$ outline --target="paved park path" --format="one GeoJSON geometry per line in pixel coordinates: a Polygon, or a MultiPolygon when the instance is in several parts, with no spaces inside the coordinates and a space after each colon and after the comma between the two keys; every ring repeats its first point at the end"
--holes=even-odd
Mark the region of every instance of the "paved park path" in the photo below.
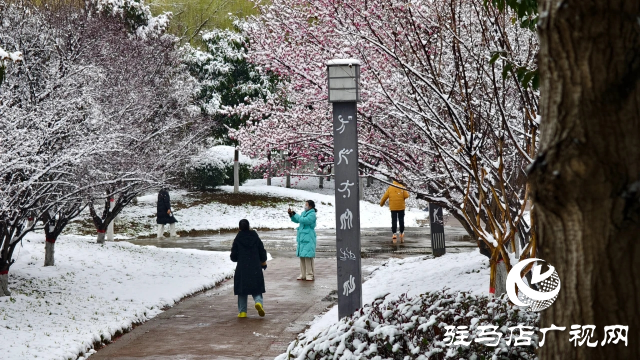
{"type": "Polygon", "coordinates": [[[253,300],[249,297],[248,318],[237,319],[237,298],[233,294],[233,279],[227,280],[217,287],[184,301],[140,326],[90,357],[93,360],[116,359],[120,360],[139,359],[167,360],[234,359],[272,359],[285,351],[288,345],[307,325],[317,315],[334,303],[327,297],[336,286],[336,261],[328,258],[318,258],[315,264],[316,281],[296,281],[299,271],[298,258],[276,258],[268,263],[268,268],[265,272],[266,291],[264,295],[265,317],[261,319],[253,307],[253,300]]]}
{"type": "MultiPolygon", "coordinates": [[[[237,319],[237,299],[233,294],[233,279],[223,282],[220,286],[185,300],[131,331],[91,356],[90,360],[139,360],[270,359],[285,352],[289,343],[295,339],[315,317],[335,304],[337,284],[335,248],[335,236],[332,230],[318,230],[318,253],[315,262],[316,280],[312,282],[295,280],[299,273],[299,261],[290,247],[295,244],[295,231],[288,230],[259,233],[274,259],[268,265],[265,275],[266,291],[264,295],[265,317],[261,319],[253,307],[253,299],[249,299],[248,318],[237,319]]],[[[363,267],[381,263],[389,257],[403,257],[430,253],[430,239],[427,228],[407,228],[407,243],[395,246],[391,244],[389,229],[363,229],[362,246],[363,253],[368,255],[362,259],[363,267]]],[[[228,251],[235,233],[201,238],[189,238],[131,241],[135,244],[228,251]]],[[[453,238],[447,242],[447,252],[474,251],[476,244],[457,239],[463,230],[453,227],[444,229],[453,238]]]]}

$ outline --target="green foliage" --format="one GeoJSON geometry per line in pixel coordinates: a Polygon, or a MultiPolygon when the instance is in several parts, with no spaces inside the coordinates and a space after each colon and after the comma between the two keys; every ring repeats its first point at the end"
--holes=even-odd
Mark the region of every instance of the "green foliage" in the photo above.
{"type": "Polygon", "coordinates": [[[163,13],[154,17],[150,9],[150,6],[146,4],[144,0],[122,0],[118,1],[104,0],[89,0],[92,10],[102,14],[121,18],[124,22],[125,27],[130,33],[135,34],[141,38],[156,37],[163,35],[169,25],[171,14],[167,13],[163,13]]]}
{"type": "Polygon", "coordinates": [[[246,46],[245,39],[239,33],[229,30],[221,30],[217,29],[202,35],[202,40],[206,47],[204,51],[187,46],[186,65],[192,76],[200,82],[201,89],[198,95],[198,99],[203,115],[212,117],[216,126],[212,127],[211,136],[222,141],[222,144],[231,145],[237,144],[228,138],[228,128],[237,129],[247,120],[238,115],[231,115],[225,114],[220,111],[223,107],[232,107],[253,99],[262,98],[275,91],[278,79],[274,73],[264,73],[246,59],[246,46]]]}
{"type": "MultiPolygon", "coordinates": [[[[489,2],[490,1],[491,5],[503,12],[505,11],[506,7],[511,8],[515,13],[520,21],[520,26],[523,28],[528,28],[533,31],[534,31],[539,18],[537,0],[485,0],[483,5],[488,6],[489,2]]],[[[514,17],[513,22],[517,21],[514,17]]]]}
{"type": "Polygon", "coordinates": [[[125,0],[121,2],[112,2],[100,0],[94,0],[93,2],[98,11],[106,15],[120,16],[124,21],[127,27],[127,31],[134,32],[140,27],[148,25],[149,20],[152,16],[148,6],[141,0],[125,0]]]}
{"type": "Polygon", "coordinates": [[[515,74],[517,79],[525,89],[530,86],[535,90],[538,90],[539,86],[539,77],[537,69],[533,70],[530,69],[525,66],[518,66],[509,60],[504,52],[494,52],[490,59],[490,63],[492,64],[496,63],[500,58],[505,63],[502,70],[502,75],[503,79],[507,79],[515,68],[515,74]]]}
{"type": "MultiPolygon", "coordinates": [[[[526,28],[534,32],[539,19],[538,6],[537,0],[484,0],[484,7],[490,4],[503,13],[508,6],[513,11],[515,16],[511,21],[515,24],[519,18],[521,28],[526,28]]],[[[514,68],[516,76],[518,80],[524,88],[531,86],[534,90],[538,90],[539,86],[539,77],[537,69],[532,70],[523,66],[518,66],[509,60],[504,52],[494,52],[489,62],[493,64],[500,58],[505,62],[502,73],[503,80],[508,78],[514,68]]]]}
{"type": "MultiPolygon", "coordinates": [[[[251,175],[251,166],[244,164],[239,164],[239,183],[242,185],[249,179],[251,175]]],[[[228,166],[225,168],[226,174],[226,178],[223,183],[223,185],[227,185],[232,186],[234,185],[233,170],[233,166],[228,166]]]]}
{"type": "Polygon", "coordinates": [[[148,24],[149,16],[150,14],[146,13],[140,6],[142,2],[133,0],[135,1],[125,2],[123,8],[124,13],[123,16],[131,32],[138,28],[142,26],[146,26],[148,24]]]}
{"type": "MultiPolygon", "coordinates": [[[[232,186],[234,181],[233,174],[234,169],[233,165],[227,165],[223,167],[217,167],[211,164],[205,164],[190,169],[185,172],[183,180],[183,185],[190,189],[203,191],[212,190],[219,186],[224,185],[232,186]]],[[[250,178],[251,172],[250,166],[246,164],[240,164],[239,171],[240,185],[244,183],[250,178]]]]}

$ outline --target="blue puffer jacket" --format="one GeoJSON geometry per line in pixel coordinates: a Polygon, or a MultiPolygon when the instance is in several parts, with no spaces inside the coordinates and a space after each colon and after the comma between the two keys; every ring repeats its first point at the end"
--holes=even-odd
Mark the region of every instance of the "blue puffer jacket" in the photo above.
{"type": "Polygon", "coordinates": [[[299,214],[294,214],[290,219],[295,223],[299,223],[300,225],[297,230],[297,250],[296,257],[304,257],[315,258],[316,246],[316,234],[315,230],[316,224],[316,209],[311,209],[299,214]]]}

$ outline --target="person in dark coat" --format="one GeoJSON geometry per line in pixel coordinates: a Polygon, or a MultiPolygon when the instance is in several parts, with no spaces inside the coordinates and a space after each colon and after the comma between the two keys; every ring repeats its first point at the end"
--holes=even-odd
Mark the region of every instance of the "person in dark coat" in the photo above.
{"type": "Polygon", "coordinates": [[[157,220],[158,228],[157,237],[160,238],[164,237],[164,225],[170,224],[170,237],[179,237],[176,233],[175,224],[177,221],[173,215],[171,208],[170,198],[169,194],[167,190],[163,188],[159,191],[158,195],[157,208],[157,220]]]}
{"type": "Polygon", "coordinates": [[[243,218],[239,223],[239,231],[232,245],[231,253],[230,257],[233,262],[237,262],[234,278],[234,294],[238,296],[238,317],[243,318],[247,317],[247,305],[248,295],[252,295],[255,302],[255,307],[261,317],[265,316],[263,305],[263,293],[265,293],[265,284],[262,270],[266,270],[267,253],[261,240],[256,232],[250,229],[249,221],[243,218]]]}

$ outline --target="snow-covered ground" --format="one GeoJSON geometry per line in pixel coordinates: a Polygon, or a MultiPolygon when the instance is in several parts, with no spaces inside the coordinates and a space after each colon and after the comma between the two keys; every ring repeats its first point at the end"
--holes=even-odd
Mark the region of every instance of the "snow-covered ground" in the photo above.
{"type": "MultiPolygon", "coordinates": [[[[94,236],[64,235],[56,243],[56,266],[44,268],[44,236],[40,233],[27,235],[22,246],[16,249],[16,263],[12,266],[10,276],[11,297],[0,297],[0,336],[5,357],[11,359],[74,359],[80,354],[90,355],[94,344],[110,340],[115,335],[159,314],[164,306],[169,306],[185,296],[212,286],[233,274],[234,264],[229,260],[227,252],[211,252],[177,249],[161,249],[150,246],[138,246],[122,242],[97,245],[94,236]]],[[[300,212],[305,200],[314,200],[318,209],[318,228],[335,228],[334,182],[325,182],[325,189],[318,189],[318,178],[292,178],[293,189],[284,188],[284,178],[274,178],[272,186],[266,186],[266,180],[250,180],[240,189],[241,193],[269,196],[270,204],[254,204],[228,205],[221,202],[207,201],[201,194],[178,190],[171,192],[172,203],[184,205],[175,213],[180,231],[236,228],[239,219],[247,218],[255,228],[294,228],[285,212],[289,206],[300,212]]],[[[404,293],[414,295],[447,287],[479,294],[488,294],[489,271],[487,258],[475,253],[449,254],[436,259],[416,258],[402,260],[394,259],[374,270],[363,289],[364,303],[370,302],[383,293],[391,293],[390,300],[404,293]]],[[[155,231],[156,194],[152,193],[139,198],[120,215],[120,223],[139,224],[130,236],[136,236],[155,231]]],[[[369,201],[361,201],[362,227],[381,227],[389,224],[389,210],[369,201]]],[[[337,307],[318,317],[305,336],[318,333],[337,321],[337,307]]],[[[426,218],[425,211],[409,207],[406,217],[406,226],[416,226],[416,220],[426,218]]],[[[366,195],[370,199],[381,196],[372,187],[366,195]]],[[[233,192],[232,187],[221,187],[225,193],[233,192]]],[[[118,233],[116,223],[116,237],[127,237],[118,233]]]]}
{"type": "MultiPolygon", "coordinates": [[[[293,177],[291,189],[284,187],[284,178],[273,178],[271,187],[266,185],[266,180],[250,180],[240,187],[240,193],[266,195],[283,200],[270,206],[257,206],[246,204],[235,206],[217,202],[203,203],[173,211],[178,221],[176,227],[178,231],[231,229],[236,228],[239,220],[244,218],[248,219],[254,228],[286,229],[297,227],[287,216],[287,210],[289,206],[298,212],[302,211],[305,200],[312,200],[316,203],[317,213],[317,229],[335,228],[335,210],[334,181],[325,182],[324,189],[318,189],[318,178],[299,178],[293,177]],[[295,200],[291,203],[287,202],[287,198],[295,200]]],[[[138,224],[140,230],[135,235],[149,235],[155,233],[156,224],[155,220],[157,193],[152,193],[137,198],[137,204],[125,208],[120,216],[125,221],[138,224]]],[[[380,207],[378,203],[360,201],[361,227],[365,228],[390,226],[390,214],[388,206],[380,207]]],[[[417,226],[416,220],[427,218],[427,213],[419,208],[408,208],[405,217],[405,226],[410,227],[417,226]]],[[[183,190],[170,191],[172,205],[197,195],[183,190]]],[[[233,192],[233,187],[222,185],[221,190],[229,193],[233,192]]],[[[127,238],[122,234],[118,234],[116,223],[116,238],[127,238]]],[[[368,196],[382,197],[382,193],[368,196]]]]}
{"type": "Polygon", "coordinates": [[[510,306],[506,298],[494,298],[489,296],[489,260],[477,252],[449,254],[437,258],[421,257],[402,259],[392,259],[381,266],[375,267],[370,277],[363,285],[363,309],[350,318],[339,321],[337,307],[316,318],[309,329],[290,344],[286,352],[275,360],[298,359],[378,359],[387,358],[422,359],[437,358],[458,359],[505,358],[536,359],[535,351],[538,346],[538,337],[533,335],[531,345],[524,347],[511,347],[509,328],[517,325],[532,326],[534,334],[538,329],[539,314],[510,306]],[[444,328],[448,325],[457,326],[469,326],[471,346],[463,347],[449,347],[444,328]],[[501,324],[499,331],[502,335],[499,346],[495,348],[478,345],[473,339],[478,337],[479,326],[501,324]]]}
{"type": "Polygon", "coordinates": [[[119,331],[129,329],[133,323],[141,322],[158,315],[163,307],[172,305],[185,296],[213,286],[233,274],[234,265],[229,258],[229,253],[176,249],[162,249],[150,246],[138,246],[123,242],[98,245],[93,237],[61,236],[56,243],[56,266],[43,268],[44,256],[44,234],[30,234],[16,250],[16,263],[12,266],[10,274],[10,287],[13,294],[9,297],[0,297],[0,338],[2,342],[2,357],[6,359],[75,359],[81,353],[90,353],[94,343],[110,339],[119,331]]]}
{"type": "MultiPolygon", "coordinates": [[[[386,301],[394,299],[405,293],[410,297],[428,292],[442,290],[446,288],[452,291],[464,291],[477,295],[489,295],[489,263],[488,258],[475,251],[462,253],[450,253],[437,258],[427,257],[415,257],[403,259],[392,259],[382,265],[374,268],[370,276],[363,284],[363,304],[371,303],[378,297],[388,294],[386,301]]],[[[302,337],[311,338],[338,321],[338,308],[335,306],[329,311],[315,319],[302,337]]]]}

